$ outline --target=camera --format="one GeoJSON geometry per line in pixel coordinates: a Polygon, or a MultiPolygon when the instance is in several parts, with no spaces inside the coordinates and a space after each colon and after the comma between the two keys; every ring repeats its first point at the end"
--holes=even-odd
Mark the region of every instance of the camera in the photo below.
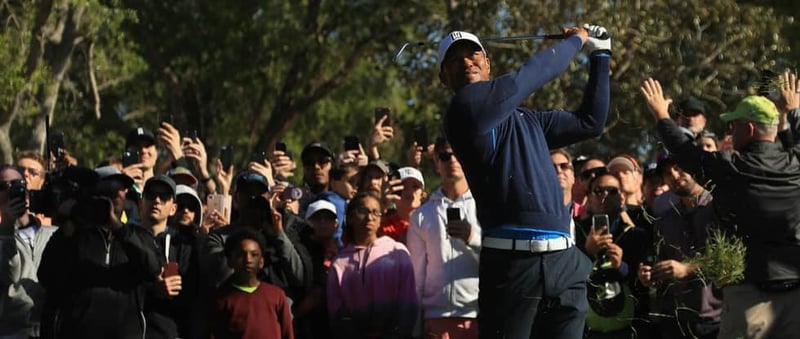
{"type": "Polygon", "coordinates": [[[294,186],[287,186],[283,191],[280,196],[281,200],[299,200],[303,197],[303,193],[302,189],[294,186]]]}

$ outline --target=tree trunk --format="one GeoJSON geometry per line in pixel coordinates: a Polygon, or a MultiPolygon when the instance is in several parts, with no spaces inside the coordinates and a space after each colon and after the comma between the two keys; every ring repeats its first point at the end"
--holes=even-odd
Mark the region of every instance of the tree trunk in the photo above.
{"type": "Polygon", "coordinates": [[[9,133],[10,123],[0,126],[0,156],[4,164],[13,164],[13,148],[9,133]]]}
{"type": "Polygon", "coordinates": [[[38,150],[43,154],[46,140],[45,125],[48,120],[52,121],[53,115],[63,79],[71,64],[71,59],[75,48],[83,39],[80,35],[79,29],[83,14],[87,7],[86,3],[79,5],[70,5],[67,13],[68,17],[60,37],[51,37],[50,41],[58,41],[57,44],[49,45],[50,53],[45,54],[45,61],[51,73],[49,82],[41,86],[37,95],[40,111],[35,121],[28,147],[38,150]]]}

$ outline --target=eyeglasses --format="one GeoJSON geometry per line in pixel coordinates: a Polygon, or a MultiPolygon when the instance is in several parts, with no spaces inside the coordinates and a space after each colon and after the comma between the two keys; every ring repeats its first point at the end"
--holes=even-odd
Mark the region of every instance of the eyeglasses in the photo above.
{"type": "Polygon", "coordinates": [[[605,186],[598,186],[593,189],[593,194],[597,196],[602,196],[604,193],[610,196],[614,196],[619,194],[619,188],[615,187],[605,186]]]}
{"type": "Polygon", "coordinates": [[[598,167],[590,169],[581,172],[580,177],[584,180],[588,180],[594,177],[608,173],[607,169],[604,167],[598,167]]]}
{"type": "Polygon", "coordinates": [[[151,191],[145,191],[143,195],[145,199],[151,201],[155,201],[156,198],[158,198],[163,202],[168,201],[173,199],[173,195],[172,192],[149,190],[151,191]]]}
{"type": "Polygon", "coordinates": [[[332,159],[329,157],[324,157],[322,158],[315,158],[303,159],[303,166],[308,167],[313,166],[317,164],[324,164],[332,162],[332,159]]]}
{"type": "Polygon", "coordinates": [[[33,176],[39,176],[42,174],[42,170],[40,170],[35,168],[20,166],[18,167],[23,173],[23,174],[27,172],[29,174],[33,176]]]}
{"type": "Polygon", "coordinates": [[[562,163],[553,163],[554,166],[556,170],[557,173],[560,168],[561,171],[565,171],[572,170],[573,168],[572,164],[568,162],[564,162],[562,163]]]}
{"type": "Polygon", "coordinates": [[[449,162],[454,155],[454,153],[452,152],[442,152],[438,153],[438,159],[444,162],[449,162]]]}
{"type": "Polygon", "coordinates": [[[364,216],[372,215],[373,216],[380,218],[384,215],[383,214],[382,212],[378,210],[371,211],[367,208],[363,207],[357,207],[353,210],[358,214],[364,216]]]}

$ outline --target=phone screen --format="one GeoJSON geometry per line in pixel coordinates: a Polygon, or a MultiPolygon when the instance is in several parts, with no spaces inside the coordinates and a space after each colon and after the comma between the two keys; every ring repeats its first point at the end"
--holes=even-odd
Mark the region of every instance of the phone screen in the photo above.
{"type": "Polygon", "coordinates": [[[220,159],[222,166],[225,171],[227,171],[231,168],[233,159],[232,148],[232,146],[228,145],[221,147],[221,152],[220,159]]]}
{"type": "Polygon", "coordinates": [[[414,140],[417,144],[417,146],[425,148],[429,145],[428,141],[427,128],[423,125],[416,125],[413,130],[414,130],[414,140]]]}
{"type": "Polygon", "coordinates": [[[122,160],[122,164],[123,168],[129,167],[129,166],[137,164],[141,162],[140,157],[138,152],[129,152],[127,151],[123,153],[122,160]]]}
{"type": "Polygon", "coordinates": [[[606,226],[606,231],[605,229],[604,233],[608,233],[609,220],[608,215],[604,214],[597,214],[592,217],[592,224],[595,230],[596,231],[600,230],[603,226],[606,226]]]}
{"type": "Polygon", "coordinates": [[[359,150],[359,142],[360,144],[358,137],[352,136],[346,136],[344,142],[344,146],[346,151],[355,150],[359,150]]]}
{"type": "Polygon", "coordinates": [[[450,207],[452,208],[447,208],[447,222],[458,221],[462,220],[461,213],[461,209],[459,208],[454,208],[450,207]]]}
{"type": "Polygon", "coordinates": [[[390,109],[385,107],[380,107],[375,109],[375,123],[377,123],[383,116],[387,116],[386,120],[383,122],[382,126],[390,126],[391,124],[391,120],[390,109]]]}

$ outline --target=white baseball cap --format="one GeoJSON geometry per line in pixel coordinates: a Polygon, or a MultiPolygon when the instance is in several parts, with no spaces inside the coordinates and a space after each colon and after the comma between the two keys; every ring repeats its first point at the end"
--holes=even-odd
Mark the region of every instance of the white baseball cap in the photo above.
{"type": "Polygon", "coordinates": [[[446,36],[439,44],[438,61],[440,68],[448,50],[455,42],[462,40],[472,41],[480,47],[482,51],[486,54],[486,51],[484,47],[481,43],[479,38],[475,35],[471,33],[462,31],[453,31],[446,36]]]}
{"type": "Polygon", "coordinates": [[[317,200],[309,205],[306,212],[305,219],[309,219],[316,213],[320,211],[329,211],[335,216],[337,215],[335,205],[328,201],[324,200],[317,200]]]}
{"type": "Polygon", "coordinates": [[[423,188],[425,184],[424,179],[421,172],[415,168],[411,167],[404,167],[397,170],[400,175],[401,182],[407,179],[414,179],[421,183],[423,188]]]}

